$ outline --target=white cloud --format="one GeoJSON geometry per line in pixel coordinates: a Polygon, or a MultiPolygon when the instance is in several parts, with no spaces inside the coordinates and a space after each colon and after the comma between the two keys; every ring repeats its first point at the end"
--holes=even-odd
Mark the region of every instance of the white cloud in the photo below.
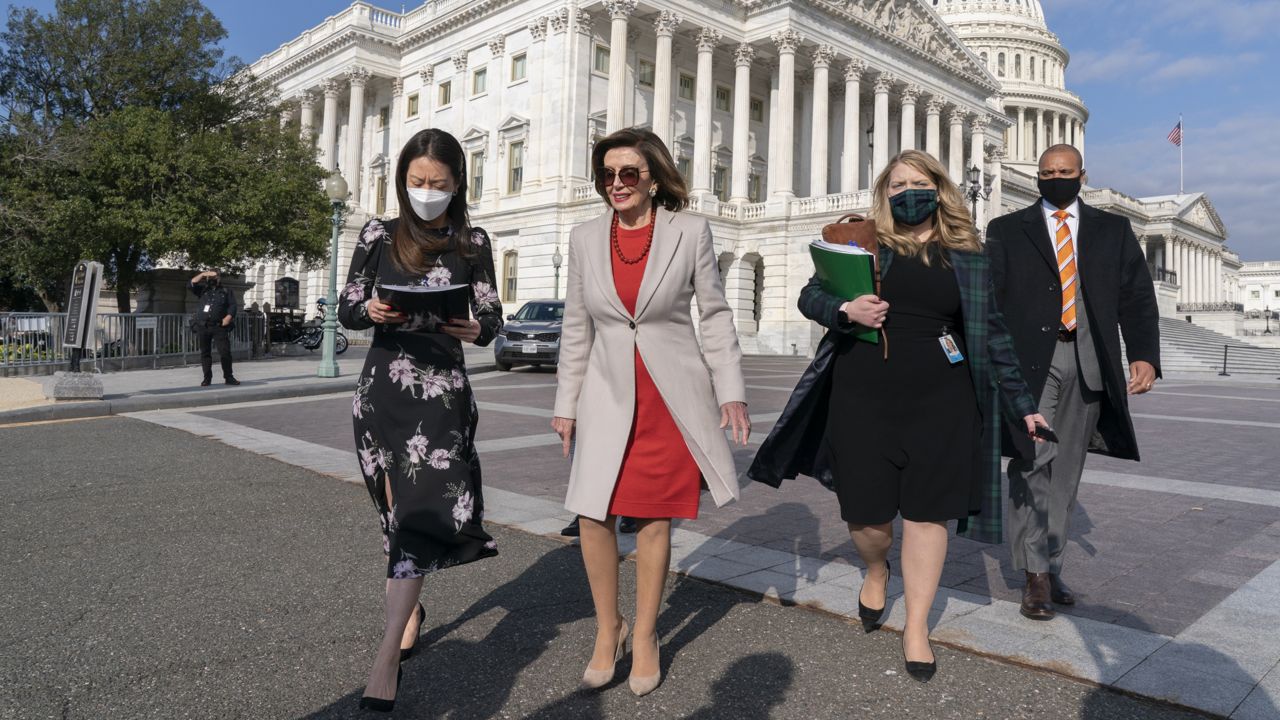
{"type": "Polygon", "coordinates": [[[1122,78],[1134,72],[1145,72],[1159,63],[1162,57],[1160,53],[1148,48],[1142,40],[1135,38],[1130,40],[1120,47],[1104,52],[1086,50],[1076,53],[1069,64],[1069,81],[1084,83],[1122,78]]]}
{"type": "MultiPolygon", "coordinates": [[[[1237,115],[1205,128],[1189,125],[1186,132],[1185,155],[1186,188],[1188,192],[1206,192],[1225,221],[1229,236],[1228,245],[1247,260],[1280,259],[1280,233],[1276,231],[1275,209],[1280,198],[1280,174],[1275,171],[1272,158],[1280,157],[1280,113],[1253,113],[1237,115]]],[[[1087,164],[1092,184],[1114,188],[1129,195],[1142,196],[1176,193],[1178,185],[1178,150],[1164,139],[1170,128],[1162,125],[1133,129],[1126,137],[1107,142],[1088,143],[1087,164]]]]}
{"type": "Polygon", "coordinates": [[[1259,53],[1254,52],[1235,55],[1211,55],[1187,56],[1164,63],[1149,76],[1150,80],[1160,82],[1187,80],[1228,74],[1248,66],[1262,62],[1263,56],[1259,53]]]}

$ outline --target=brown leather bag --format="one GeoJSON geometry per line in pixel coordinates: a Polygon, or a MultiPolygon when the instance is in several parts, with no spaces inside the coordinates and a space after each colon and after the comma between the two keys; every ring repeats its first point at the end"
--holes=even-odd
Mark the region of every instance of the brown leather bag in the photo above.
{"type": "MultiPolygon", "coordinates": [[[[879,262],[879,244],[874,220],[870,220],[859,214],[851,213],[843,216],[834,223],[826,225],[822,228],[821,235],[823,241],[831,244],[856,245],[873,254],[874,282],[875,294],[881,296],[881,274],[879,262]]],[[[880,332],[885,360],[888,356],[888,341],[886,332],[881,328],[880,332]]]]}

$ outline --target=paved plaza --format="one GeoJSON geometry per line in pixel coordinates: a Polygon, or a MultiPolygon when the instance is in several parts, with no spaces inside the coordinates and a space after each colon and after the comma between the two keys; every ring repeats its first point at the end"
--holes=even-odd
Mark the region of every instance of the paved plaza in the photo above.
{"type": "MultiPolygon", "coordinates": [[[[1134,404],[1144,463],[1089,459],[1064,575],[1080,602],[1049,623],[1028,622],[1016,613],[1020,584],[1005,548],[953,540],[934,617],[943,685],[902,686],[896,635],[863,636],[851,623],[862,573],[831,493],[805,477],[775,489],[747,484],[741,502],[718,510],[705,501],[700,520],[680,523],[674,539],[672,588],[664,616],[664,662],[674,678],[650,699],[636,701],[623,691],[588,698],[570,692],[590,630],[589,603],[576,549],[552,537],[568,518],[561,505],[568,468],[547,425],[556,379],[550,371],[475,373],[489,522],[501,526],[502,559],[434,576],[428,584],[432,648],[420,661],[408,701],[421,717],[590,717],[649,711],[665,717],[850,717],[901,717],[914,707],[925,717],[1180,717],[1182,711],[1127,699],[1108,688],[1235,718],[1280,718],[1280,488],[1276,480],[1279,386],[1170,380],[1134,404]],[[512,669],[483,661],[485,644],[514,658],[512,669]],[[484,666],[492,682],[463,669],[484,666]]],[[[6,493],[5,576],[17,578],[3,608],[8,694],[0,694],[0,718],[56,716],[55,698],[72,717],[252,715],[338,717],[361,685],[377,625],[377,538],[367,499],[357,483],[347,391],[305,397],[141,411],[125,417],[0,429],[6,493]],[[172,693],[182,712],[164,715],[162,693],[172,693]]],[[[760,441],[805,365],[799,358],[750,358],[746,364],[750,405],[760,441]]],[[[901,628],[902,604],[893,600],[887,627],[901,628]]],[[[755,447],[736,453],[744,471],[755,447]]]]}

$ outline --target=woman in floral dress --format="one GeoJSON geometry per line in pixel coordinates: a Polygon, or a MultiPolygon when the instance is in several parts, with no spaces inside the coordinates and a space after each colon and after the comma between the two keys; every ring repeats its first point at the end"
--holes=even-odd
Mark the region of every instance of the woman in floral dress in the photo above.
{"type": "Polygon", "coordinates": [[[369,220],[360,233],[338,312],[344,327],[376,330],[353,400],[355,440],[362,473],[380,519],[388,559],[385,633],[360,706],[384,711],[393,705],[398,685],[398,664],[413,648],[426,610],[417,604],[425,573],[496,555],[495,543],[482,527],[481,471],[474,441],[478,413],[466,373],[462,342],[488,345],[502,325],[501,307],[495,287],[492,251],[487,233],[469,225],[466,206],[466,173],[463,149],[449,133],[427,128],[410,139],[400,154],[395,180],[400,210],[397,220],[369,220]],[[378,300],[375,285],[458,285],[469,285],[474,319],[442,319],[429,314],[405,314],[378,300]]]}

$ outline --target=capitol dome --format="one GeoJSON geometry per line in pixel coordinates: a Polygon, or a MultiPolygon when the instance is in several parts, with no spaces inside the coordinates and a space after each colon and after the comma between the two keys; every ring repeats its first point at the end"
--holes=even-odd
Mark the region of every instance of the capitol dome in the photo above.
{"type": "Polygon", "coordinates": [[[1001,22],[1019,22],[1035,27],[1047,30],[1042,7],[1039,0],[926,0],[948,22],[994,21],[1001,22]]]}
{"type": "Polygon", "coordinates": [[[1040,153],[1050,145],[1065,143],[1084,150],[1084,128],[1089,113],[1081,98],[1066,88],[1066,70],[1070,57],[1057,36],[1049,30],[1040,0],[925,0],[980,60],[1001,84],[1000,108],[1011,126],[1006,132],[1003,159],[1006,164],[1034,166],[1040,153]]]}

